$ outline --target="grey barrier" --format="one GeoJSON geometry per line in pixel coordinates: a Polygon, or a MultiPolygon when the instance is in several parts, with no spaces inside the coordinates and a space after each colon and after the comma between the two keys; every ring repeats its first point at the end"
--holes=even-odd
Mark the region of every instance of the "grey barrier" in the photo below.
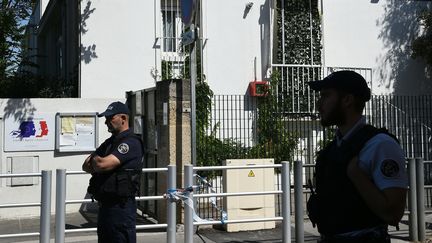
{"type": "Polygon", "coordinates": [[[288,243],[291,242],[290,228],[290,210],[289,203],[290,191],[291,191],[289,183],[289,163],[285,161],[277,165],[257,165],[235,166],[213,166],[193,167],[193,165],[185,165],[184,169],[185,173],[184,182],[185,188],[193,188],[193,177],[194,171],[222,170],[237,169],[268,168],[282,168],[282,191],[247,192],[221,193],[194,194],[192,189],[186,196],[187,204],[185,201],[184,212],[184,242],[193,242],[194,226],[203,225],[212,225],[223,224],[242,223],[276,221],[283,221],[282,238],[284,243],[288,243]],[[194,212],[193,198],[216,197],[241,196],[264,195],[270,195],[274,194],[282,194],[283,201],[282,212],[283,217],[260,218],[256,219],[229,220],[219,221],[212,221],[194,222],[193,218],[194,212]]]}
{"type": "MultiPolygon", "coordinates": [[[[65,207],[67,204],[71,204],[94,203],[92,199],[70,200],[66,200],[66,175],[82,175],[87,173],[83,171],[70,171],[68,172],[64,169],[58,169],[57,174],[56,189],[57,187],[56,204],[56,214],[56,219],[55,226],[56,228],[55,243],[64,243],[66,233],[96,232],[98,228],[69,229],[65,230],[65,207]]],[[[167,207],[167,224],[137,225],[135,229],[146,229],[167,228],[167,243],[175,243],[176,223],[176,201],[168,198],[167,207]]],[[[166,168],[146,168],[142,169],[142,173],[161,172],[167,172],[167,182],[168,190],[176,188],[176,165],[170,165],[166,168]]],[[[166,196],[163,195],[159,196],[148,196],[136,197],[136,201],[166,200],[166,196]]]]}
{"type": "Polygon", "coordinates": [[[6,204],[0,205],[0,208],[30,207],[40,207],[40,232],[27,233],[13,234],[4,234],[0,235],[0,238],[13,238],[31,236],[39,236],[39,241],[42,243],[49,243],[50,239],[50,226],[51,204],[51,196],[52,176],[52,172],[49,170],[44,170],[40,173],[34,173],[12,174],[0,174],[0,178],[30,177],[41,177],[41,203],[28,203],[6,204]]]}
{"type": "Polygon", "coordinates": [[[294,183],[295,189],[294,187],[295,215],[295,230],[296,242],[304,242],[304,219],[303,196],[303,174],[302,172],[303,168],[302,161],[295,161],[294,164],[294,183]]]}
{"type": "Polygon", "coordinates": [[[422,158],[417,158],[415,159],[416,171],[416,175],[417,197],[417,212],[418,240],[422,242],[425,240],[425,214],[424,193],[424,162],[422,158]]]}
{"type": "Polygon", "coordinates": [[[409,183],[408,200],[409,222],[409,233],[411,241],[424,241],[426,237],[425,213],[424,194],[425,187],[424,182],[424,160],[421,158],[409,158],[408,161],[409,183]]]}
{"type": "Polygon", "coordinates": [[[416,168],[415,159],[413,158],[409,158],[408,161],[409,183],[408,199],[409,217],[409,230],[410,240],[414,241],[418,241],[418,227],[417,222],[418,224],[417,213],[418,213],[417,206],[417,202],[416,197],[417,193],[416,174],[416,168]]]}

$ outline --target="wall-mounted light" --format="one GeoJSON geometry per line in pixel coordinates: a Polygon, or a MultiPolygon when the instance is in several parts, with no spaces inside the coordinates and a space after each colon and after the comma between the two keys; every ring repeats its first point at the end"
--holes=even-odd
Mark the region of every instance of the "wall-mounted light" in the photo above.
{"type": "Polygon", "coordinates": [[[247,3],[246,3],[243,16],[243,18],[244,20],[251,9],[254,3],[253,2],[249,2],[247,3]]]}

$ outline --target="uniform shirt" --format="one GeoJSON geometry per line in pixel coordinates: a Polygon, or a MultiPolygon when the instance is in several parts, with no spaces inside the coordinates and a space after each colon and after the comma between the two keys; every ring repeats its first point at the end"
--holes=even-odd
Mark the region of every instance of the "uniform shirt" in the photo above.
{"type": "MultiPolygon", "coordinates": [[[[362,148],[358,156],[359,162],[359,166],[380,190],[393,187],[400,188],[408,188],[408,176],[406,170],[404,153],[401,147],[393,138],[386,134],[380,133],[371,138],[362,148]]],[[[340,146],[343,140],[347,139],[356,131],[366,124],[366,118],[363,116],[341,139],[340,136],[336,136],[337,145],[340,146]]]]}
{"type": "Polygon", "coordinates": [[[127,138],[127,136],[131,135],[132,131],[128,129],[128,130],[122,132],[116,136],[113,135],[102,143],[96,150],[96,154],[102,157],[108,156],[110,153],[116,157],[120,160],[120,166],[126,169],[133,169],[140,168],[141,166],[143,152],[141,142],[137,139],[131,136],[127,138]],[[121,143],[117,142],[121,139],[121,143]],[[111,147],[116,145],[116,148],[111,147]]]}

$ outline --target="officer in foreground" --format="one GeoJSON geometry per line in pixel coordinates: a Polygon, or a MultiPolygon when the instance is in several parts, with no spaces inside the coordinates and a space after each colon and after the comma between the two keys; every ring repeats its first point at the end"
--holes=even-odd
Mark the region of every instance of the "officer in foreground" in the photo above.
{"type": "Polygon", "coordinates": [[[103,142],[83,163],[82,168],[85,171],[92,174],[88,191],[99,204],[99,209],[97,226],[98,240],[99,243],[115,243],[126,242],[131,243],[136,242],[136,206],[135,195],[138,190],[139,180],[141,173],[143,152],[141,139],[132,132],[129,128],[129,111],[127,106],[120,102],[112,102],[104,112],[98,115],[100,117],[104,116],[107,127],[112,136],[103,142]]]}
{"type": "Polygon", "coordinates": [[[387,228],[389,224],[397,226],[404,212],[408,182],[404,154],[396,138],[384,129],[378,129],[366,123],[366,119],[362,115],[366,102],[370,100],[371,93],[364,78],[356,72],[350,71],[339,71],[331,74],[322,80],[309,82],[310,89],[321,92],[318,107],[321,117],[321,125],[326,126],[337,125],[336,138],[318,153],[315,176],[316,189],[307,204],[309,216],[313,224],[318,226],[322,243],[356,242],[360,243],[389,243],[390,239],[387,228]]]}

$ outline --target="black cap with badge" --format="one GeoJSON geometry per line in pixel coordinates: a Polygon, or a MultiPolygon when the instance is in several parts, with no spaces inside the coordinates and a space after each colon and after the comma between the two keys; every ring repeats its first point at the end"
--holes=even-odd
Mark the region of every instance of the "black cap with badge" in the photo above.
{"type": "Polygon", "coordinates": [[[371,91],[362,75],[361,75],[356,72],[348,70],[344,70],[342,71],[333,72],[322,80],[308,82],[309,87],[315,91],[319,91],[327,88],[332,88],[344,91],[363,99],[365,102],[371,99],[371,91]]]}
{"type": "Polygon", "coordinates": [[[110,104],[105,111],[99,114],[98,113],[98,117],[103,117],[103,116],[107,117],[112,116],[118,114],[125,114],[129,115],[129,111],[128,107],[124,103],[117,101],[110,104]]]}

